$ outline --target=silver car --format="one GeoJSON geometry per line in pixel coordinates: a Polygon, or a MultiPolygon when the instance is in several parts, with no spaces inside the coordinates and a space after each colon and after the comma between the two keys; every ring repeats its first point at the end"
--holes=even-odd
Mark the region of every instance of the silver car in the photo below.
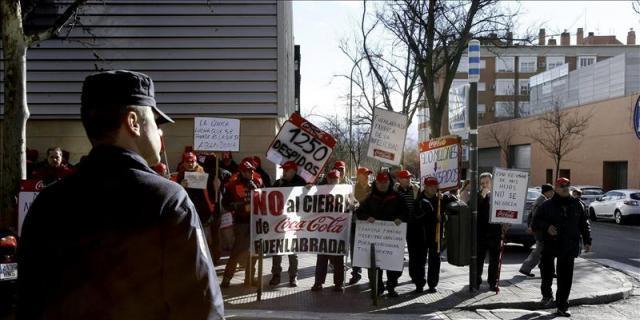
{"type": "Polygon", "coordinates": [[[622,224],[631,219],[640,217],[640,189],[622,189],[618,190],[613,190],[606,193],[590,204],[589,209],[589,213],[591,220],[604,219],[613,219],[618,224],[622,224]]]}
{"type": "Polygon", "coordinates": [[[589,205],[604,194],[604,190],[600,187],[598,186],[582,185],[576,185],[571,187],[570,189],[572,193],[575,189],[579,189],[582,191],[582,195],[580,199],[588,206],[589,205]]]}

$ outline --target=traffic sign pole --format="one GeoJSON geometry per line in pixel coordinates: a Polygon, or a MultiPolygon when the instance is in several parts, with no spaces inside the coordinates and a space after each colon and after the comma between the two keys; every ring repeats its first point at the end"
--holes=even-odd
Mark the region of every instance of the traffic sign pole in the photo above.
{"type": "Polygon", "coordinates": [[[478,184],[478,166],[477,133],[478,135],[477,124],[477,85],[480,75],[480,42],[472,39],[469,43],[468,51],[469,66],[468,75],[470,84],[469,99],[469,167],[468,171],[470,180],[470,207],[472,215],[471,228],[471,255],[469,269],[469,282],[470,292],[476,291],[479,286],[478,280],[477,224],[478,208],[477,204],[478,184]]]}

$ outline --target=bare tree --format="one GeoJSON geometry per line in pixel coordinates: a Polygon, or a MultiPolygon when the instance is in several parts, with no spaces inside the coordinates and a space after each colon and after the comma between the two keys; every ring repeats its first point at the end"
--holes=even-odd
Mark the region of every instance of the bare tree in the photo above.
{"type": "Polygon", "coordinates": [[[75,16],[78,9],[87,0],[76,0],[72,3],[49,25],[45,27],[31,27],[29,22],[35,10],[42,4],[51,4],[51,1],[40,1],[0,0],[0,30],[2,34],[2,46],[4,62],[4,117],[2,129],[2,171],[0,175],[0,224],[11,226],[15,224],[13,216],[16,204],[15,197],[18,193],[20,180],[26,178],[26,122],[30,115],[27,103],[26,84],[26,56],[28,48],[40,42],[54,37],[75,16]]]}
{"type": "Polygon", "coordinates": [[[555,102],[551,111],[543,114],[536,121],[540,124],[538,128],[527,133],[528,137],[539,144],[544,152],[554,161],[556,171],[556,179],[558,179],[561,162],[571,152],[575,150],[581,145],[585,131],[588,127],[591,116],[591,112],[585,115],[581,115],[577,112],[561,111],[559,103],[555,102]]]}
{"type": "Polygon", "coordinates": [[[636,13],[640,14],[640,0],[634,0],[632,3],[632,7],[633,9],[636,13]]]}
{"type": "Polygon", "coordinates": [[[448,93],[457,71],[461,56],[466,52],[468,41],[474,38],[479,39],[499,39],[494,34],[502,34],[505,39],[507,32],[512,29],[513,19],[516,14],[500,7],[497,0],[446,1],[428,0],[402,0],[387,3],[384,7],[377,12],[378,19],[393,35],[408,47],[417,66],[417,73],[424,88],[424,93],[429,110],[431,134],[436,137],[442,134],[443,119],[448,99],[448,93]]]}
{"type": "Polygon", "coordinates": [[[487,129],[485,134],[497,145],[506,161],[507,168],[511,168],[513,160],[510,149],[513,137],[515,136],[515,132],[510,122],[506,127],[502,127],[497,125],[486,127],[487,129]]]}

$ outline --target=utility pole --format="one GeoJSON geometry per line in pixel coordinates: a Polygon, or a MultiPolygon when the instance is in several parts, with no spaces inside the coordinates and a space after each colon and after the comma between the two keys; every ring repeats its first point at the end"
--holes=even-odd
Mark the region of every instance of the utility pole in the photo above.
{"type": "Polygon", "coordinates": [[[468,170],[471,188],[470,193],[471,225],[471,253],[469,269],[469,282],[470,292],[474,292],[479,285],[477,281],[478,270],[477,269],[477,222],[478,210],[477,205],[478,183],[478,160],[477,137],[478,133],[477,126],[477,83],[480,77],[480,42],[477,40],[470,40],[468,47],[468,55],[469,63],[468,78],[470,83],[469,100],[469,166],[468,170]]]}

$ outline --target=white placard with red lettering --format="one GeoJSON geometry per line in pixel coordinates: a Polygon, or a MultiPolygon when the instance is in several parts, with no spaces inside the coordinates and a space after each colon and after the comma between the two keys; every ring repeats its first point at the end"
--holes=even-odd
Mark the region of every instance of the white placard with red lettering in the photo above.
{"type": "Polygon", "coordinates": [[[405,142],[407,130],[407,124],[408,120],[406,115],[379,108],[375,108],[374,112],[369,141],[367,156],[380,161],[394,165],[399,165],[401,160],[405,142]]]}
{"type": "Polygon", "coordinates": [[[284,123],[279,132],[267,151],[266,158],[276,164],[281,165],[288,161],[294,161],[299,166],[298,174],[309,183],[313,183],[322,171],[332,154],[337,141],[330,134],[323,131],[301,117],[298,113],[293,113],[289,120],[284,123]]]}
{"type": "Polygon", "coordinates": [[[491,198],[490,223],[522,224],[528,185],[529,172],[515,169],[494,168],[493,175],[493,180],[491,198]]]}
{"type": "Polygon", "coordinates": [[[18,235],[20,235],[22,226],[25,218],[28,212],[31,205],[39,193],[44,187],[44,184],[42,180],[24,180],[20,182],[20,190],[18,198],[18,235]]]}
{"type": "Polygon", "coordinates": [[[370,224],[368,221],[358,220],[356,224],[353,259],[354,266],[369,268],[371,267],[371,244],[375,244],[376,260],[376,266],[383,270],[402,271],[404,263],[404,251],[407,227],[406,222],[398,225],[391,221],[376,221],[370,224]]]}
{"type": "Polygon", "coordinates": [[[255,254],[262,248],[264,256],[301,254],[347,255],[349,248],[349,241],[353,198],[351,185],[323,185],[309,188],[303,187],[273,188],[258,189],[253,192],[251,203],[252,212],[250,225],[251,233],[251,251],[255,254]]]}

